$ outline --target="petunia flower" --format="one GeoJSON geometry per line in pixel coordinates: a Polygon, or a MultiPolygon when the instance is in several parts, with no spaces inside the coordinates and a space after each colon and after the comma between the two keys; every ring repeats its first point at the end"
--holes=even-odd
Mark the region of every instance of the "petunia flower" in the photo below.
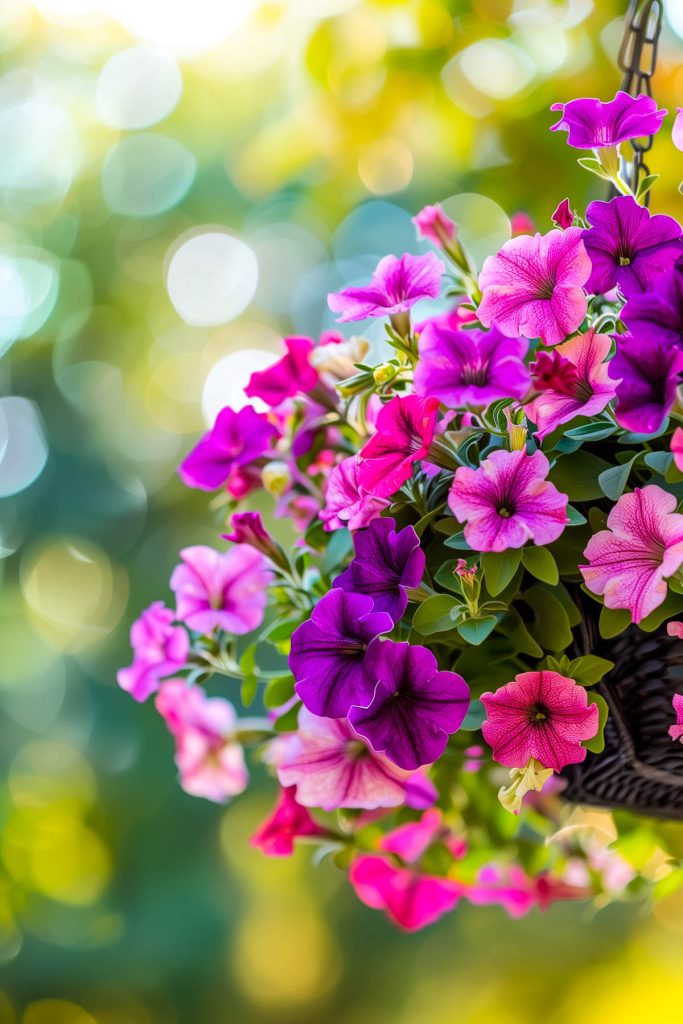
{"type": "Polygon", "coordinates": [[[384,753],[392,762],[405,769],[412,769],[435,762],[445,750],[449,735],[459,730],[469,706],[469,688],[462,677],[456,673],[438,670],[436,658],[428,649],[421,646],[385,641],[374,645],[368,656],[368,674],[376,684],[372,698],[365,706],[353,706],[349,712],[349,720],[358,733],[367,739],[375,750],[384,753]]]}
{"type": "Polygon", "coordinates": [[[369,343],[365,337],[355,336],[347,339],[337,331],[328,331],[322,333],[317,344],[311,353],[310,362],[327,383],[333,385],[352,376],[357,372],[356,364],[364,361],[369,349],[369,343]]]}
{"type": "Polygon", "coordinates": [[[374,691],[374,680],[368,673],[366,663],[379,635],[393,629],[392,619],[386,612],[373,610],[373,598],[335,588],[329,591],[314,608],[309,619],[300,625],[292,635],[289,665],[296,682],[295,689],[305,706],[316,715],[342,718],[353,705],[370,701],[374,691]]]}
{"type": "Polygon", "coordinates": [[[613,100],[606,103],[594,98],[578,98],[565,103],[556,103],[551,106],[551,111],[562,111],[562,116],[550,129],[551,131],[566,130],[568,134],[567,144],[576,149],[595,149],[607,147],[614,147],[627,140],[653,135],[658,132],[667,113],[665,109],[658,110],[656,103],[651,97],[643,94],[633,97],[623,91],[618,91],[613,100]]]}
{"type": "Polygon", "coordinates": [[[678,740],[683,743],[683,694],[674,694],[673,699],[673,709],[676,715],[676,723],[669,727],[668,733],[672,740],[678,740]]]}
{"type": "Polygon", "coordinates": [[[426,205],[411,221],[416,226],[418,238],[422,238],[430,241],[435,245],[442,248],[448,246],[456,236],[456,225],[445,213],[440,204],[426,205]]]}
{"type": "Polygon", "coordinates": [[[222,554],[206,546],[192,546],[179,552],[183,563],[175,567],[169,584],[176,595],[177,617],[186,623],[189,628],[200,633],[209,633],[218,628],[234,634],[243,634],[257,628],[262,623],[267,600],[267,588],[271,577],[261,553],[248,546],[237,546],[222,554]]]}
{"type": "Polygon", "coordinates": [[[674,431],[671,440],[671,450],[674,462],[679,471],[683,472],[683,427],[677,427],[674,431]]]}
{"type": "Polygon", "coordinates": [[[447,878],[422,873],[410,867],[400,867],[381,855],[363,854],[354,859],[349,872],[349,879],[359,899],[370,908],[383,910],[391,921],[407,932],[417,931],[430,924],[454,908],[463,893],[463,884],[447,878]]]}
{"type": "Polygon", "coordinates": [[[545,873],[532,878],[517,864],[508,864],[504,865],[488,864],[481,869],[474,884],[466,888],[463,894],[468,901],[476,906],[499,905],[513,918],[520,918],[536,907],[544,911],[553,903],[560,900],[584,899],[591,894],[591,890],[585,886],[574,885],[545,873]]]}
{"type": "Polygon", "coordinates": [[[366,527],[381,514],[382,509],[389,505],[389,500],[371,493],[361,484],[360,475],[361,460],[358,454],[346,458],[331,470],[324,493],[325,507],[318,513],[326,531],[331,531],[345,527],[351,530],[355,530],[366,527]]]}
{"type": "Polygon", "coordinates": [[[646,332],[637,336],[626,334],[617,337],[616,354],[608,365],[609,376],[615,381],[617,403],[615,409],[615,416],[620,426],[627,430],[645,434],[656,433],[661,427],[676,399],[676,391],[683,372],[683,350],[675,346],[669,346],[649,337],[646,332]]]}
{"type": "Polygon", "coordinates": [[[319,382],[319,374],[311,364],[311,355],[314,349],[314,342],[306,337],[291,337],[284,339],[286,354],[266,369],[254,372],[244,390],[246,395],[251,398],[259,398],[272,408],[297,394],[311,392],[319,382]]]}
{"type": "Polygon", "coordinates": [[[665,600],[667,593],[666,579],[675,573],[683,563],[683,515],[676,513],[676,497],[656,485],[646,485],[620,497],[608,516],[606,529],[595,534],[589,541],[584,553],[587,564],[578,566],[591,593],[603,596],[606,608],[630,610],[634,623],[638,623],[665,600]]]}
{"type": "Polygon", "coordinates": [[[266,760],[275,766],[281,786],[296,786],[296,799],[303,807],[319,807],[328,812],[341,807],[369,809],[407,805],[423,809],[433,804],[437,794],[433,785],[422,773],[405,771],[371,749],[346,720],[318,717],[304,708],[300,709],[297,733],[282,734],[272,741],[266,754],[266,760]]]}
{"type": "Polygon", "coordinates": [[[570,206],[569,199],[565,198],[556,208],[551,217],[552,222],[559,228],[566,229],[572,226],[574,219],[574,215],[570,206]]]}
{"type": "Polygon", "coordinates": [[[219,413],[213,426],[187,456],[178,469],[179,476],[187,486],[212,491],[226,484],[233,472],[244,468],[266,452],[277,432],[276,427],[263,415],[258,413],[249,405],[236,412],[228,406],[219,413]]]}
{"type": "Polygon", "coordinates": [[[529,384],[529,374],[524,362],[529,342],[521,338],[508,338],[494,327],[489,332],[476,329],[458,330],[441,325],[437,319],[427,323],[418,338],[419,357],[414,374],[414,386],[417,394],[425,397],[433,396],[451,408],[485,406],[499,398],[521,398],[527,391],[529,384]]]}
{"type": "Polygon", "coordinates": [[[179,771],[181,786],[187,793],[220,803],[244,791],[248,782],[248,774],[244,759],[243,749],[236,736],[238,723],[233,704],[222,698],[208,698],[200,686],[188,686],[184,680],[176,679],[163,683],[156,699],[156,706],[175,740],[176,748],[175,761],[179,771]]]}
{"type": "Polygon", "coordinates": [[[362,486],[372,493],[386,498],[395,493],[412,474],[414,464],[426,457],[435,432],[439,403],[437,398],[422,398],[416,395],[404,397],[395,396],[381,409],[376,422],[376,432],[360,452],[359,480],[362,486]]]}
{"type": "Polygon", "coordinates": [[[673,268],[657,277],[656,288],[647,293],[630,295],[620,314],[621,319],[627,324],[630,333],[653,344],[657,344],[665,347],[676,346],[683,348],[683,257],[676,262],[673,268]]]}
{"type": "Polygon", "coordinates": [[[550,464],[541,450],[528,455],[525,450],[507,451],[501,449],[492,452],[479,468],[458,467],[449,496],[449,505],[458,521],[466,523],[464,533],[469,546],[480,552],[499,551],[521,547],[529,540],[540,546],[557,541],[568,521],[566,511],[568,498],[546,479],[550,464]]]}
{"type": "Polygon", "coordinates": [[[578,416],[588,417],[596,415],[606,407],[615,394],[617,383],[609,374],[606,360],[611,348],[611,338],[607,335],[596,334],[591,328],[585,335],[579,335],[549,351],[540,351],[531,369],[534,379],[534,389],[541,393],[525,406],[526,415],[538,428],[536,436],[541,440],[563,423],[567,423],[578,416]]]}
{"type": "Polygon", "coordinates": [[[395,623],[401,618],[408,604],[406,589],[420,586],[425,566],[425,556],[420,547],[420,540],[411,524],[397,532],[395,520],[388,518],[381,518],[373,521],[368,528],[357,532],[354,537],[355,556],[346,570],[336,577],[332,585],[347,591],[372,597],[374,610],[387,612],[395,623]]]}
{"type": "Polygon", "coordinates": [[[656,278],[665,271],[670,270],[683,253],[683,228],[674,218],[662,214],[652,215],[630,195],[615,196],[610,202],[594,201],[587,208],[586,215],[590,228],[581,234],[592,265],[592,271],[586,286],[588,292],[606,294],[618,285],[625,295],[650,292],[656,278]]]}
{"type": "Polygon", "coordinates": [[[672,131],[672,140],[674,145],[678,150],[683,151],[683,108],[677,108],[675,119],[672,131]]]}
{"type": "Polygon", "coordinates": [[[562,341],[582,324],[587,308],[587,299],[583,289],[591,271],[591,264],[581,237],[581,229],[572,227],[565,230],[554,229],[544,235],[520,236],[509,240],[496,255],[489,256],[484,263],[479,280],[483,295],[478,311],[479,320],[487,327],[494,326],[507,335],[513,337],[540,338],[546,345],[554,345],[562,341]]]}
{"type": "Polygon", "coordinates": [[[339,315],[338,322],[358,321],[370,317],[385,317],[407,312],[421,299],[438,297],[444,268],[443,262],[432,252],[419,256],[405,254],[399,258],[392,255],[385,256],[379,263],[372,277],[370,284],[364,287],[353,287],[328,295],[328,303],[331,310],[339,315]]]}
{"type": "Polygon", "coordinates": [[[266,529],[259,511],[248,511],[234,513],[231,518],[232,533],[222,534],[222,538],[237,544],[248,545],[270,560],[273,564],[285,569],[289,569],[289,562],[283,550],[266,529]]]}
{"type": "Polygon", "coordinates": [[[158,601],[148,607],[133,624],[130,631],[130,640],[134,655],[133,663],[117,672],[118,685],[136,700],[142,702],[158,689],[160,680],[174,674],[185,666],[189,650],[189,637],[183,626],[173,626],[176,614],[158,601]]]}
{"type": "Polygon", "coordinates": [[[492,749],[494,760],[509,768],[524,767],[532,757],[545,768],[560,772],[566,765],[581,763],[588,753],[582,742],[594,737],[597,731],[599,714],[597,705],[588,703],[586,689],[571,679],[553,671],[523,672],[493,693],[484,693],[481,698],[487,717],[482,726],[483,737],[492,749]]]}
{"type": "Polygon", "coordinates": [[[296,801],[296,786],[281,788],[277,803],[272,813],[261,825],[250,839],[250,845],[261,849],[264,854],[276,857],[291,856],[294,851],[295,840],[300,837],[324,837],[329,835],[328,830],[317,824],[311,816],[308,810],[296,801]]]}

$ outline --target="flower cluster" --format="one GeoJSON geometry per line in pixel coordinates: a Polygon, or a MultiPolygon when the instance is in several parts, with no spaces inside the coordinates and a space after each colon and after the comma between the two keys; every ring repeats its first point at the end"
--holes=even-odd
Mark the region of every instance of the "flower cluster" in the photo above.
{"type": "MultiPolygon", "coordinates": [[[[665,115],[649,97],[618,94],[609,104],[588,98],[555,105],[570,146],[594,152],[583,164],[615,187],[614,199],[592,202],[582,216],[566,199],[557,205],[543,233],[518,232],[477,270],[446,210],[429,205],[414,218],[418,234],[439,251],[383,257],[368,283],[329,295],[329,306],[340,324],[385,320],[385,349],[368,363],[369,342],[329,330],[319,339],[287,337],[281,359],[251,377],[245,395],[260,407],[225,408],[178,468],[187,486],[219,494],[216,548],[188,546],[169,579],[176,607],[153,603],[132,627],[133,663],[119,673],[120,686],[141,702],[152,694],[174,742],[181,785],[189,793],[222,803],[248,787],[246,751],[264,761],[280,786],[274,810],[251,841],[269,856],[289,856],[300,839],[333,854],[360,899],[409,931],[431,923],[464,899],[477,905],[498,904],[515,916],[558,900],[620,894],[637,872],[589,829],[559,827],[574,810],[562,799],[568,770],[600,760],[609,708],[605,678],[630,669],[607,658],[606,643],[626,631],[666,629],[667,644],[683,637],[683,517],[678,508],[683,485],[683,409],[678,390],[683,372],[683,229],[672,217],[651,213],[624,179],[621,145],[659,130],[665,115]],[[258,490],[298,535],[292,551],[247,503],[258,490]],[[258,718],[237,713],[257,702],[258,718]],[[212,697],[206,691],[220,678],[227,679],[212,697]]],[[[661,741],[673,745],[683,738],[683,693],[674,697],[661,741]]]]}

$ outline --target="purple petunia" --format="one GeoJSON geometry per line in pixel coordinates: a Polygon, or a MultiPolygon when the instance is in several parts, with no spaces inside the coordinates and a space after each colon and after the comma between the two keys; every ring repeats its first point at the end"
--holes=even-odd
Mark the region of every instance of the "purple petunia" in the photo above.
{"type": "Polygon", "coordinates": [[[617,421],[624,429],[646,434],[658,432],[676,398],[676,390],[683,372],[683,350],[674,345],[668,347],[645,333],[637,336],[625,334],[617,337],[617,353],[608,364],[609,377],[619,382],[616,388],[617,403],[615,413],[617,421]]]}
{"type": "Polygon", "coordinates": [[[594,98],[578,98],[565,103],[556,103],[551,106],[551,111],[562,111],[562,116],[550,129],[551,131],[566,130],[568,134],[567,144],[578,149],[595,149],[616,146],[627,140],[657,134],[667,111],[658,109],[655,101],[647,95],[632,96],[619,90],[614,99],[606,103],[594,98]]]}
{"type": "Polygon", "coordinates": [[[362,287],[353,287],[328,295],[328,303],[331,310],[339,315],[338,322],[358,321],[370,317],[384,317],[406,312],[418,301],[425,298],[435,298],[439,295],[444,266],[437,256],[432,252],[419,256],[405,254],[399,258],[392,255],[385,256],[377,266],[369,285],[362,287]]]}
{"type": "Polygon", "coordinates": [[[652,215],[630,195],[617,196],[608,202],[594,201],[588,206],[586,216],[591,228],[583,232],[582,238],[592,263],[592,271],[586,287],[589,292],[604,294],[619,285],[625,295],[650,291],[655,277],[672,268],[683,252],[683,228],[674,218],[664,215],[652,215]]]}
{"type": "Polygon", "coordinates": [[[656,290],[645,294],[630,295],[620,315],[629,328],[630,333],[664,347],[673,346],[683,347],[683,258],[678,260],[673,268],[658,277],[656,290]]]}
{"type": "Polygon", "coordinates": [[[390,641],[379,641],[368,654],[368,673],[377,683],[368,706],[352,706],[348,717],[355,730],[369,741],[375,751],[381,752],[398,766],[409,770],[436,761],[445,749],[449,736],[460,728],[469,706],[469,688],[463,678],[455,672],[439,671],[435,656],[425,647],[390,641]]]}
{"type": "Polygon", "coordinates": [[[380,518],[373,521],[368,528],[356,533],[354,539],[355,556],[348,568],[335,579],[334,585],[346,591],[369,596],[373,599],[374,610],[388,613],[395,623],[400,619],[408,604],[406,588],[417,587],[421,582],[425,564],[425,557],[420,547],[419,537],[410,525],[397,532],[392,518],[380,518]]]}
{"type": "Polygon", "coordinates": [[[249,405],[237,411],[227,406],[219,413],[213,426],[190,452],[177,470],[180,476],[187,486],[209,491],[215,490],[227,483],[233,473],[248,465],[267,451],[273,438],[277,433],[276,427],[263,415],[258,413],[249,405]]]}
{"type": "Polygon", "coordinates": [[[289,665],[296,682],[295,689],[307,709],[316,715],[337,718],[345,717],[354,704],[361,704],[370,700],[374,691],[374,681],[368,673],[366,663],[380,633],[389,632],[393,627],[392,619],[387,613],[374,611],[372,598],[335,588],[328,592],[315,607],[310,618],[299,626],[292,635],[289,665]]]}

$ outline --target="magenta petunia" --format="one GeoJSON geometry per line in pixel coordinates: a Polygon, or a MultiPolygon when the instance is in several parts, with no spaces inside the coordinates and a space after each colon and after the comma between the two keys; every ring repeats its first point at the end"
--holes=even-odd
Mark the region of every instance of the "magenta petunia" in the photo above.
{"type": "Polygon", "coordinates": [[[473,329],[453,329],[435,320],[427,323],[419,336],[419,358],[414,373],[414,386],[417,394],[425,397],[433,396],[451,408],[484,406],[499,398],[521,398],[529,388],[529,373],[523,361],[529,345],[525,339],[506,337],[495,327],[488,331],[473,329]]]}
{"type": "Polygon", "coordinates": [[[361,485],[372,493],[386,498],[395,493],[412,474],[413,466],[426,457],[435,432],[439,403],[437,398],[422,398],[416,395],[404,397],[396,396],[381,409],[376,422],[376,432],[360,452],[361,460],[359,474],[361,485]]]}
{"type": "Polygon", "coordinates": [[[672,133],[672,140],[675,146],[678,150],[683,151],[683,108],[677,108],[672,133]]]}
{"type": "Polygon", "coordinates": [[[176,746],[175,760],[179,771],[181,787],[190,794],[220,803],[244,791],[249,780],[242,747],[237,738],[238,721],[232,704],[222,698],[208,698],[200,686],[189,686],[184,680],[176,679],[163,683],[156,699],[156,706],[174,738],[176,746]]]}
{"type": "Polygon", "coordinates": [[[610,202],[594,201],[587,208],[586,215],[590,228],[584,231],[582,237],[592,264],[592,271],[586,286],[588,292],[606,294],[618,285],[625,295],[650,292],[657,276],[670,269],[683,254],[683,228],[674,218],[662,214],[652,215],[630,195],[615,196],[610,202]]]}
{"type": "Polygon", "coordinates": [[[370,809],[407,805],[423,809],[433,804],[437,794],[433,785],[422,773],[405,771],[371,749],[346,720],[318,717],[304,708],[300,709],[298,732],[278,736],[270,745],[265,759],[275,767],[281,786],[296,786],[297,802],[306,807],[319,807],[328,812],[339,807],[370,809]]]}
{"type": "Polygon", "coordinates": [[[671,438],[671,450],[674,462],[679,471],[683,472],[683,427],[676,427],[671,438]]]}
{"type": "Polygon", "coordinates": [[[665,109],[658,110],[656,102],[644,93],[634,98],[624,91],[618,91],[612,101],[604,102],[594,98],[577,98],[566,103],[556,103],[551,106],[551,111],[562,111],[562,116],[550,129],[551,131],[566,130],[568,134],[567,144],[576,149],[595,149],[616,146],[631,139],[653,135],[658,132],[667,113],[665,109]]]}
{"type": "Polygon", "coordinates": [[[331,470],[324,493],[325,506],[319,513],[319,517],[324,523],[324,530],[329,531],[344,528],[355,530],[366,527],[381,514],[382,509],[389,505],[389,500],[369,492],[361,483],[360,476],[361,460],[359,454],[345,458],[331,470]]]}
{"type": "Polygon", "coordinates": [[[432,252],[419,256],[404,254],[401,258],[391,255],[385,256],[378,265],[372,277],[370,284],[364,287],[352,287],[328,296],[329,308],[338,315],[338,322],[358,321],[370,317],[385,317],[408,311],[421,299],[438,297],[444,268],[443,262],[432,252]]]}
{"type": "Polygon", "coordinates": [[[437,246],[442,247],[447,246],[456,236],[456,225],[445,213],[440,204],[427,205],[412,219],[417,231],[418,237],[431,241],[437,246]]]}
{"type": "Polygon", "coordinates": [[[570,206],[569,199],[565,198],[556,208],[551,217],[552,222],[559,228],[564,229],[571,227],[574,221],[574,215],[570,206]]]}
{"type": "Polygon", "coordinates": [[[251,547],[266,557],[274,564],[284,569],[288,569],[288,560],[281,547],[268,532],[263,523],[261,515],[258,511],[235,512],[231,518],[232,533],[222,534],[222,538],[237,544],[243,544],[251,547]]]}
{"type": "Polygon", "coordinates": [[[520,236],[509,240],[498,253],[486,259],[479,280],[483,295],[478,311],[479,320],[487,327],[494,326],[507,335],[514,337],[539,338],[547,345],[556,345],[581,326],[587,310],[587,300],[583,288],[591,272],[591,263],[581,237],[581,229],[572,227],[565,230],[554,229],[544,235],[520,236]]]}
{"type": "Polygon", "coordinates": [[[306,808],[299,804],[296,798],[296,786],[281,788],[277,803],[272,813],[261,825],[250,839],[250,845],[261,849],[264,854],[276,857],[291,856],[294,851],[296,839],[302,837],[314,837],[321,838],[329,835],[329,831],[317,824],[306,808]]]}
{"type": "Polygon", "coordinates": [[[532,671],[519,674],[513,680],[492,693],[484,693],[481,698],[487,717],[481,728],[484,738],[492,749],[494,759],[506,767],[523,768],[532,757],[546,768],[559,772],[567,765],[581,763],[588,753],[582,742],[593,738],[597,731],[599,714],[597,705],[588,703],[586,689],[573,680],[554,671],[532,671]]]}
{"type": "Polygon", "coordinates": [[[683,373],[683,350],[674,345],[670,346],[651,338],[646,331],[636,336],[628,334],[616,336],[616,354],[608,365],[609,375],[615,382],[617,403],[615,409],[615,416],[620,426],[627,430],[645,434],[656,433],[662,426],[676,399],[676,391],[683,373]]]}
{"type": "Polygon", "coordinates": [[[676,497],[656,485],[646,485],[620,497],[608,516],[606,529],[595,534],[589,541],[584,553],[587,564],[578,566],[591,593],[603,596],[606,608],[630,610],[634,623],[638,623],[665,600],[667,593],[666,579],[675,573],[683,563],[683,515],[676,513],[676,497]]]}
{"type": "Polygon", "coordinates": [[[579,335],[549,351],[539,352],[535,363],[531,366],[535,390],[540,392],[525,408],[526,415],[537,427],[537,438],[543,439],[560,425],[568,422],[578,416],[589,417],[600,413],[615,395],[617,383],[609,374],[606,360],[612,345],[610,336],[597,334],[591,329],[584,335],[579,335]]]}
{"type": "Polygon", "coordinates": [[[262,554],[249,546],[236,546],[223,554],[205,546],[193,546],[179,552],[183,563],[176,567],[171,577],[170,586],[176,595],[177,617],[186,623],[189,628],[200,633],[210,633],[217,628],[233,634],[243,634],[257,628],[262,623],[267,600],[267,588],[271,578],[262,554]]]}
{"type": "Polygon", "coordinates": [[[247,397],[260,399],[270,406],[275,407],[297,394],[311,392],[319,382],[318,371],[312,366],[310,361],[314,346],[313,340],[305,337],[291,337],[283,339],[287,353],[272,365],[263,370],[254,372],[244,390],[247,397]]]}
{"type": "Polygon", "coordinates": [[[629,295],[626,303],[621,312],[620,317],[627,325],[631,334],[650,343],[666,347],[677,346],[683,348],[683,258],[677,261],[673,268],[657,277],[655,288],[646,293],[629,295]]]}
{"type": "Polygon", "coordinates": [[[409,867],[400,867],[381,855],[363,854],[354,859],[349,872],[349,879],[359,899],[370,908],[383,910],[391,921],[407,932],[417,931],[430,924],[454,908],[463,893],[463,885],[448,878],[421,873],[409,867]]]}
{"type": "Polygon", "coordinates": [[[226,407],[218,414],[214,426],[203,437],[187,456],[178,469],[179,476],[187,486],[209,491],[215,490],[227,483],[233,472],[238,472],[267,451],[277,432],[276,427],[263,415],[258,413],[249,405],[238,411],[226,407]]]}
{"type": "Polygon", "coordinates": [[[591,895],[591,889],[569,884],[548,874],[530,876],[517,864],[488,864],[481,869],[474,884],[466,888],[463,894],[468,901],[477,906],[500,905],[513,918],[523,917],[534,908],[545,910],[553,903],[560,900],[584,899],[591,895]]]}
{"type": "Polygon", "coordinates": [[[458,521],[466,523],[464,533],[469,546],[480,552],[500,552],[510,548],[520,548],[530,539],[536,545],[548,544],[558,539],[568,522],[566,511],[568,498],[546,479],[550,463],[540,450],[528,455],[525,450],[508,451],[500,449],[488,456],[477,470],[465,466],[457,469],[449,497],[449,505],[458,521]]]}
{"type": "Polygon", "coordinates": [[[148,607],[133,624],[130,631],[130,640],[134,655],[133,663],[117,672],[118,685],[138,701],[144,701],[158,689],[160,680],[174,674],[185,667],[189,649],[189,638],[185,628],[173,624],[176,616],[173,611],[165,607],[159,600],[148,607]]]}
{"type": "Polygon", "coordinates": [[[333,585],[349,592],[370,596],[373,601],[374,610],[387,612],[395,623],[401,618],[408,604],[406,589],[420,586],[425,566],[425,556],[420,547],[420,540],[411,524],[396,532],[395,520],[388,518],[380,518],[371,523],[368,528],[357,532],[354,538],[355,556],[346,570],[333,580],[333,585]]]}
{"type": "Polygon", "coordinates": [[[673,709],[676,716],[676,722],[668,728],[668,733],[672,740],[677,740],[683,743],[683,694],[675,694],[673,697],[673,709]]]}
{"type": "Polygon", "coordinates": [[[390,641],[378,642],[369,653],[367,667],[369,675],[376,684],[371,701],[365,706],[352,706],[348,716],[356,731],[370,742],[374,750],[384,753],[392,762],[405,769],[415,769],[423,765],[434,763],[443,753],[450,735],[459,729],[469,708],[469,688],[462,677],[455,672],[439,671],[435,656],[426,647],[390,641]]]}
{"type": "Polygon", "coordinates": [[[352,705],[370,702],[374,691],[374,680],[368,673],[366,664],[379,635],[393,629],[392,619],[386,612],[374,611],[372,598],[335,588],[329,591],[314,608],[309,619],[300,625],[292,635],[289,665],[296,682],[295,688],[305,707],[318,716],[345,717],[352,705]]]}

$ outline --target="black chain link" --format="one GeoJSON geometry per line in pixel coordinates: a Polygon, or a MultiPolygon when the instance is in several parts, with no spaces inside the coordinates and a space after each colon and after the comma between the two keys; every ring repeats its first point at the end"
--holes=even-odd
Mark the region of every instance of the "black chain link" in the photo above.
{"type": "MultiPolygon", "coordinates": [[[[662,25],[663,0],[631,0],[626,17],[626,26],[618,57],[618,64],[623,73],[621,89],[634,97],[641,94],[652,95],[652,80],[656,65],[659,39],[662,25]]],[[[622,176],[635,194],[642,174],[649,175],[649,170],[644,161],[644,155],[652,147],[653,135],[643,140],[630,140],[634,155],[630,161],[622,157],[622,176]]],[[[645,198],[646,205],[649,200],[649,192],[645,198]]]]}

